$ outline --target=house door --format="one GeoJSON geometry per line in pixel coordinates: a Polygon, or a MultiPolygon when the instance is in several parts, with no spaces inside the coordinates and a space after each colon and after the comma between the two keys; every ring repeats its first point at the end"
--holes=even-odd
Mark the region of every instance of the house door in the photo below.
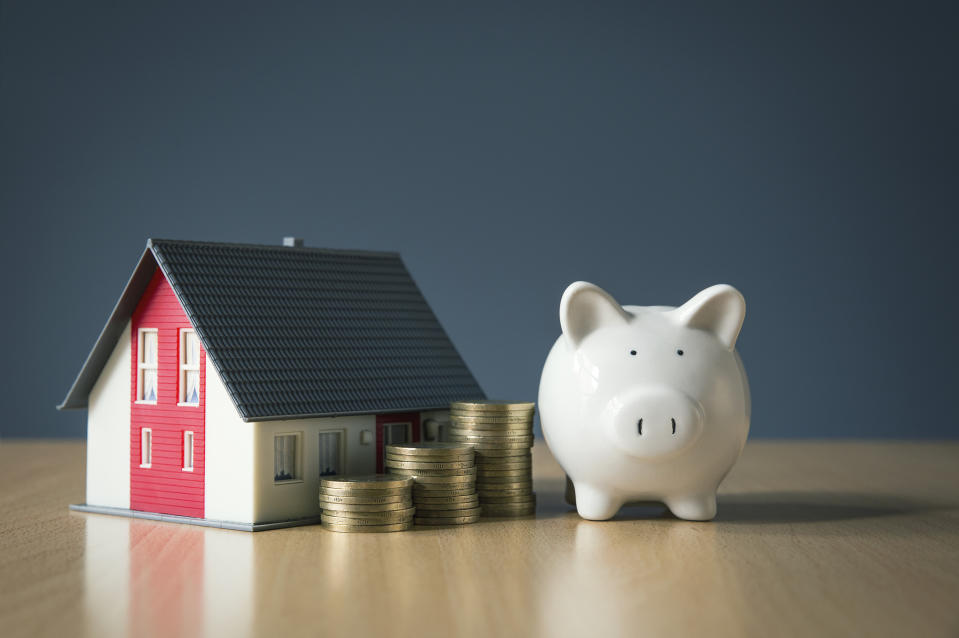
{"type": "Polygon", "coordinates": [[[420,417],[418,413],[398,413],[392,414],[376,415],[376,472],[381,474],[384,470],[385,453],[387,445],[396,443],[417,442],[421,440],[420,429],[420,417]]]}

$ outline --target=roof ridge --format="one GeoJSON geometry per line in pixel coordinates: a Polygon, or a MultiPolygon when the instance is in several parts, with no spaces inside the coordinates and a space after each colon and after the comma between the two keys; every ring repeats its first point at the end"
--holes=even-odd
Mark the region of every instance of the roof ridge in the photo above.
{"type": "Polygon", "coordinates": [[[259,244],[236,242],[224,242],[159,238],[148,238],[146,246],[151,249],[155,244],[173,244],[199,246],[262,249],[271,249],[282,251],[321,253],[331,254],[399,257],[400,253],[396,251],[391,251],[360,249],[340,249],[308,246],[292,247],[276,244],[259,244]]]}

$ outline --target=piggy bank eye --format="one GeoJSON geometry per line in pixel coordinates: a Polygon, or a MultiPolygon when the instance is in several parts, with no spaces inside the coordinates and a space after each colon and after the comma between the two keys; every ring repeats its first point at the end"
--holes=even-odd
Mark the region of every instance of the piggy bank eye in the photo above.
{"type": "Polygon", "coordinates": [[[637,355],[637,351],[635,350],[630,350],[630,352],[629,354],[633,356],[637,355]]]}
{"type": "Polygon", "coordinates": [[[676,352],[677,355],[679,356],[683,356],[684,352],[682,349],[678,349],[676,352]]]}

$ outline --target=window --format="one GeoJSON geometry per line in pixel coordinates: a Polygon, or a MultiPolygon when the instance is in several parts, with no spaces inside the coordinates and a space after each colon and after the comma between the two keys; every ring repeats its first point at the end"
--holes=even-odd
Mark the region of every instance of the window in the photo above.
{"type": "Polygon", "coordinates": [[[199,375],[199,362],[200,350],[199,341],[194,330],[190,329],[182,329],[180,333],[179,358],[179,389],[180,394],[179,401],[180,405],[190,405],[195,406],[199,405],[200,380],[199,375]]]}
{"type": "Polygon", "coordinates": [[[185,431],[183,437],[184,446],[183,451],[183,471],[193,471],[194,457],[194,446],[193,442],[194,438],[194,433],[191,431],[185,431]]]}
{"type": "Polygon", "coordinates": [[[342,451],[343,431],[328,431],[319,433],[319,477],[338,475],[342,473],[343,469],[342,459],[343,455],[342,451]]]}
{"type": "Polygon", "coordinates": [[[150,468],[152,463],[152,430],[149,428],[141,428],[141,468],[150,468]]]}
{"type": "Polygon", "coordinates": [[[387,446],[393,444],[410,442],[411,438],[411,425],[408,421],[401,423],[387,423],[383,425],[384,453],[384,462],[386,453],[387,446]]]}
{"type": "Polygon", "coordinates": [[[137,398],[139,402],[156,404],[157,400],[157,374],[158,352],[158,334],[156,328],[140,328],[138,332],[138,385],[137,398]]]}
{"type": "Polygon", "coordinates": [[[274,478],[275,482],[295,481],[300,479],[298,452],[300,433],[274,435],[274,478]]]}

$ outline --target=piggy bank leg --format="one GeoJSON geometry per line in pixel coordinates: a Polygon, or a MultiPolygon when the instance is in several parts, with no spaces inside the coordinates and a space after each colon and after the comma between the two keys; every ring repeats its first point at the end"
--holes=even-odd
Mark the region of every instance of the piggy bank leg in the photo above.
{"type": "Polygon", "coordinates": [[[575,500],[578,513],[582,518],[590,520],[607,520],[613,517],[623,505],[623,501],[617,496],[605,490],[581,483],[576,483],[575,488],[575,500]]]}
{"type": "Polygon", "coordinates": [[[716,514],[716,496],[714,491],[707,494],[687,495],[666,499],[665,503],[670,510],[676,517],[687,520],[700,521],[705,521],[713,519],[716,514]]]}

